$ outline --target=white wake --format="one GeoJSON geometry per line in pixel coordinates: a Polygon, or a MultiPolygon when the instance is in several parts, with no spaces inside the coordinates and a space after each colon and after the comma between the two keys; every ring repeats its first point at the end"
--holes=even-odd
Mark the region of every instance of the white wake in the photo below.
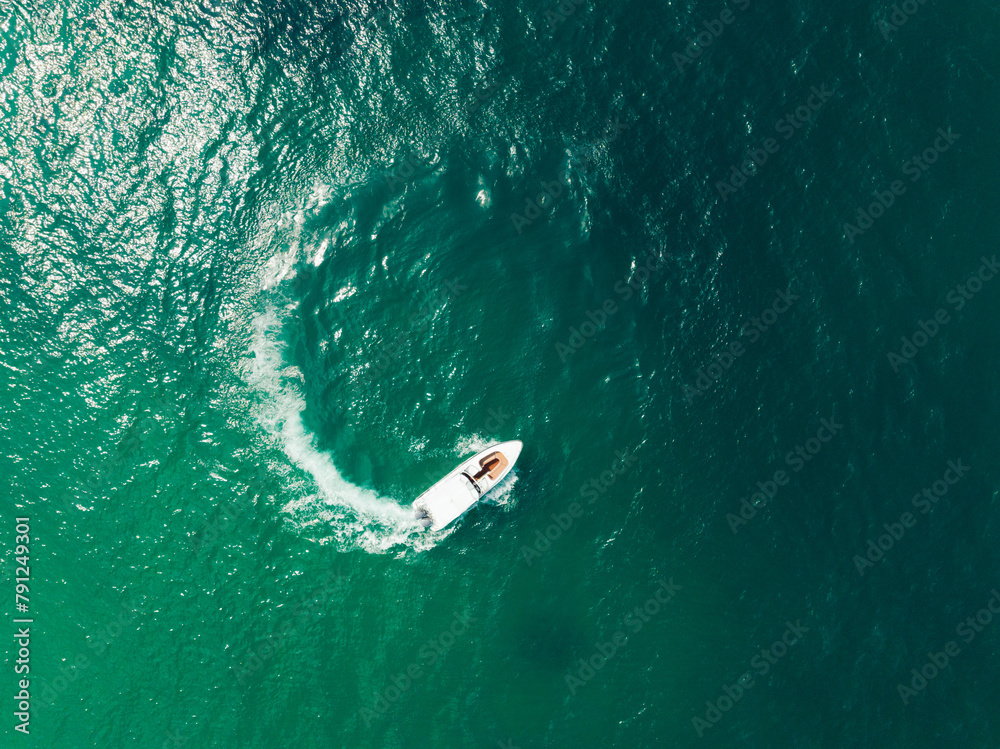
{"type": "Polygon", "coordinates": [[[276,311],[272,308],[255,318],[253,325],[252,359],[246,374],[247,382],[261,395],[253,415],[269,435],[276,440],[296,471],[287,465],[271,466],[275,471],[287,473],[288,489],[293,496],[282,508],[292,521],[322,543],[335,543],[342,548],[361,548],[372,553],[401,552],[407,549],[421,551],[432,547],[449,533],[427,533],[418,525],[409,508],[348,481],[341,475],[328,454],[317,449],[314,438],[305,429],[301,415],[306,406],[302,390],[303,377],[297,367],[285,364],[280,339],[280,322],[276,311]]]}

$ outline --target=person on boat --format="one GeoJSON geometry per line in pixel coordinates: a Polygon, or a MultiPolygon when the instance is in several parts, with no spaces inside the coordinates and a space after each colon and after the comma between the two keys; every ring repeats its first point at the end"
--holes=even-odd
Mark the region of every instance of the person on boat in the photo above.
{"type": "Polygon", "coordinates": [[[495,455],[491,455],[481,464],[482,468],[473,478],[477,481],[489,474],[497,467],[500,465],[500,459],[495,455]]]}

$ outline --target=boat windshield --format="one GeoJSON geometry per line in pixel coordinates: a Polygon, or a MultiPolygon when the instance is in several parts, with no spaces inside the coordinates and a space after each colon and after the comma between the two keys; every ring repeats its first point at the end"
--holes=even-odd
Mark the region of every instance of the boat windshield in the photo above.
{"type": "Polygon", "coordinates": [[[460,475],[469,481],[475,490],[478,495],[482,495],[482,487],[480,487],[477,481],[477,478],[471,475],[467,472],[463,471],[460,475]]]}

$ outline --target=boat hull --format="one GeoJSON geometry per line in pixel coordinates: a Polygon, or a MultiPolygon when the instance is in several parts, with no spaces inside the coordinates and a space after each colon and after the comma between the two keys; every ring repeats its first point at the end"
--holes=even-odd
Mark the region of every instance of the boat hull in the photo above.
{"type": "Polygon", "coordinates": [[[523,447],[521,441],[509,441],[492,445],[469,458],[418,497],[412,505],[417,516],[427,528],[433,531],[443,529],[470,509],[509,474],[523,447]]]}

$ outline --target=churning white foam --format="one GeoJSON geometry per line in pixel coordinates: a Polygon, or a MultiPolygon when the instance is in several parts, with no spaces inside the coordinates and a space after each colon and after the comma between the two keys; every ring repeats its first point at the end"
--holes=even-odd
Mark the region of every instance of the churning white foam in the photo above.
{"type": "Polygon", "coordinates": [[[361,548],[373,553],[393,552],[402,553],[407,549],[421,551],[432,547],[449,533],[428,533],[419,526],[409,509],[368,489],[352,484],[341,475],[328,454],[317,449],[313,436],[305,429],[301,415],[306,405],[302,390],[303,377],[298,368],[285,364],[280,341],[280,321],[273,307],[254,319],[253,356],[246,375],[249,384],[261,394],[254,415],[269,435],[276,440],[289,460],[299,471],[288,471],[288,466],[273,466],[277,471],[289,473],[288,488],[294,497],[281,508],[292,521],[321,543],[333,542],[346,548],[361,548]]]}

